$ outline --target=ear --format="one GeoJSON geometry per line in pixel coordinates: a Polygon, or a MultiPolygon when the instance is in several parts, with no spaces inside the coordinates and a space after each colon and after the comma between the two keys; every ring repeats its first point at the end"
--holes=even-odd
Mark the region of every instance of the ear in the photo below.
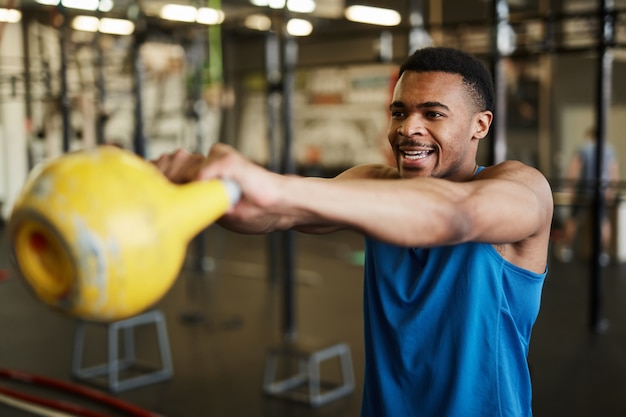
{"type": "Polygon", "coordinates": [[[493,113],[489,110],[480,112],[475,115],[475,125],[474,138],[478,139],[482,139],[488,134],[490,126],[492,122],[493,118],[493,113]]]}

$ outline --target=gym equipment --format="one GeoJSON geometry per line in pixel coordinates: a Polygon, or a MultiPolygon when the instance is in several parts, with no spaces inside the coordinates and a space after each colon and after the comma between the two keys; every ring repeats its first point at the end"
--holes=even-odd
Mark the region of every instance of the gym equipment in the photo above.
{"type": "Polygon", "coordinates": [[[72,152],[38,166],[30,173],[25,185],[14,206],[8,225],[15,261],[19,271],[39,299],[49,306],[84,320],[110,322],[127,318],[142,312],[155,303],[168,291],[176,278],[184,260],[187,245],[193,236],[221,216],[239,199],[240,189],[233,181],[225,179],[192,182],[184,185],[174,185],[152,165],[135,154],[113,146],[104,145],[92,149],[72,152]]]}
{"type": "Polygon", "coordinates": [[[318,347],[313,347],[301,345],[279,345],[268,350],[264,372],[263,389],[266,394],[281,398],[302,402],[314,407],[324,405],[353,392],[355,388],[355,382],[352,365],[351,352],[348,344],[340,342],[335,344],[318,347]],[[340,375],[340,381],[327,381],[322,376],[322,364],[334,360],[339,363],[340,375]],[[286,364],[296,369],[287,375],[279,375],[279,367],[286,364]]]}
{"type": "Polygon", "coordinates": [[[113,323],[90,323],[95,325],[106,325],[107,337],[107,361],[101,364],[83,367],[83,358],[85,351],[86,327],[89,323],[78,320],[74,337],[74,345],[72,363],[72,374],[76,379],[93,382],[100,377],[106,377],[106,383],[100,384],[113,393],[117,393],[127,390],[170,379],[173,375],[173,367],[167,332],[165,317],[161,311],[151,310],[127,319],[117,321],[113,323]],[[156,332],[157,344],[159,352],[160,363],[158,367],[153,364],[140,363],[136,355],[134,331],[136,327],[153,325],[156,332]],[[123,371],[140,371],[138,375],[122,377],[123,371]]]}

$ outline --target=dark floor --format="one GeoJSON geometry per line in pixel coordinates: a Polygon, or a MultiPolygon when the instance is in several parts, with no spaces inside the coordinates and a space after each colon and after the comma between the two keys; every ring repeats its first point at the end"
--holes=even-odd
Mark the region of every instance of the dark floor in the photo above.
{"type": "MultiPolygon", "coordinates": [[[[214,226],[205,233],[205,272],[200,272],[194,255],[198,246],[190,246],[187,264],[172,289],[157,306],[166,316],[175,374],[170,380],[116,394],[117,398],[168,417],[298,417],[302,416],[355,417],[359,415],[363,357],[361,301],[361,238],[348,232],[324,236],[296,235],[297,262],[296,321],[299,342],[316,347],[344,341],[351,349],[356,385],[355,393],[316,408],[264,395],[261,390],[267,349],[281,342],[283,322],[282,305],[283,287],[267,279],[268,238],[264,236],[245,236],[233,234],[214,226]]],[[[551,260],[541,311],[534,332],[529,359],[534,382],[534,417],[626,417],[626,265],[611,265],[604,270],[603,311],[611,326],[605,335],[594,335],[589,330],[589,268],[582,260],[565,264],[551,260]]],[[[51,310],[34,299],[12,268],[5,233],[3,229],[0,244],[0,272],[9,277],[0,282],[0,369],[17,369],[49,378],[71,381],[72,344],[76,321],[51,310]]],[[[88,335],[85,361],[101,362],[105,341],[97,326],[88,335]]],[[[151,358],[156,351],[154,334],[145,328],[137,331],[137,355],[151,358]]],[[[0,386],[44,396],[51,392],[0,379],[0,386]]],[[[0,417],[43,416],[0,403],[0,417]]],[[[62,398],[111,416],[126,415],[71,397],[62,398]]],[[[333,380],[337,371],[324,369],[333,380]]]]}

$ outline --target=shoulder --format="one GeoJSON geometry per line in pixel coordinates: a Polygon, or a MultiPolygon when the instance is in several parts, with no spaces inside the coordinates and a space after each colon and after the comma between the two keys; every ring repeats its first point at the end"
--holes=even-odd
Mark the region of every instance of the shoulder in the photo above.
{"type": "Polygon", "coordinates": [[[539,171],[538,169],[516,160],[508,160],[498,164],[486,167],[477,174],[474,178],[474,180],[488,179],[499,179],[513,181],[529,185],[538,186],[550,190],[550,186],[548,181],[544,174],[539,171]]]}
{"type": "Polygon", "coordinates": [[[501,184],[494,189],[502,190],[505,197],[499,206],[504,207],[508,204],[516,219],[517,225],[528,222],[528,234],[525,238],[502,244],[494,244],[495,249],[508,261],[518,266],[541,274],[545,269],[554,206],[552,190],[549,181],[538,169],[520,162],[511,160],[483,169],[476,177],[476,182],[484,181],[501,184]],[[515,207],[523,209],[521,211],[514,209],[515,207]]]}
{"type": "MultiPolygon", "coordinates": [[[[498,189],[516,190],[514,197],[529,204],[531,201],[535,201],[540,212],[545,214],[543,223],[550,223],[553,211],[553,197],[552,188],[549,182],[543,173],[536,168],[515,160],[509,160],[493,166],[487,167],[475,176],[474,180],[478,182],[481,180],[492,180],[505,186],[504,188],[500,187],[498,189]]],[[[514,198],[510,194],[505,198],[514,198]]]]}
{"type": "Polygon", "coordinates": [[[363,165],[358,165],[347,170],[339,174],[336,178],[341,179],[400,179],[397,169],[388,165],[380,164],[365,164],[363,165]]]}
{"type": "Polygon", "coordinates": [[[513,160],[508,160],[484,169],[476,177],[476,179],[487,178],[499,179],[505,181],[510,181],[523,186],[531,193],[537,197],[543,207],[552,212],[553,203],[552,196],[552,187],[544,174],[536,168],[519,161],[513,160]]]}

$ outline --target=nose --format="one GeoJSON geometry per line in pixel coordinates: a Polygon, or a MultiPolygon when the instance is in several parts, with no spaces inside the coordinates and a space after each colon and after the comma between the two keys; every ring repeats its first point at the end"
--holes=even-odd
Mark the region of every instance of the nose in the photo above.
{"type": "Polygon", "coordinates": [[[403,119],[398,126],[396,132],[400,135],[406,137],[411,137],[417,135],[424,135],[425,129],[422,119],[417,115],[409,115],[403,119]]]}

